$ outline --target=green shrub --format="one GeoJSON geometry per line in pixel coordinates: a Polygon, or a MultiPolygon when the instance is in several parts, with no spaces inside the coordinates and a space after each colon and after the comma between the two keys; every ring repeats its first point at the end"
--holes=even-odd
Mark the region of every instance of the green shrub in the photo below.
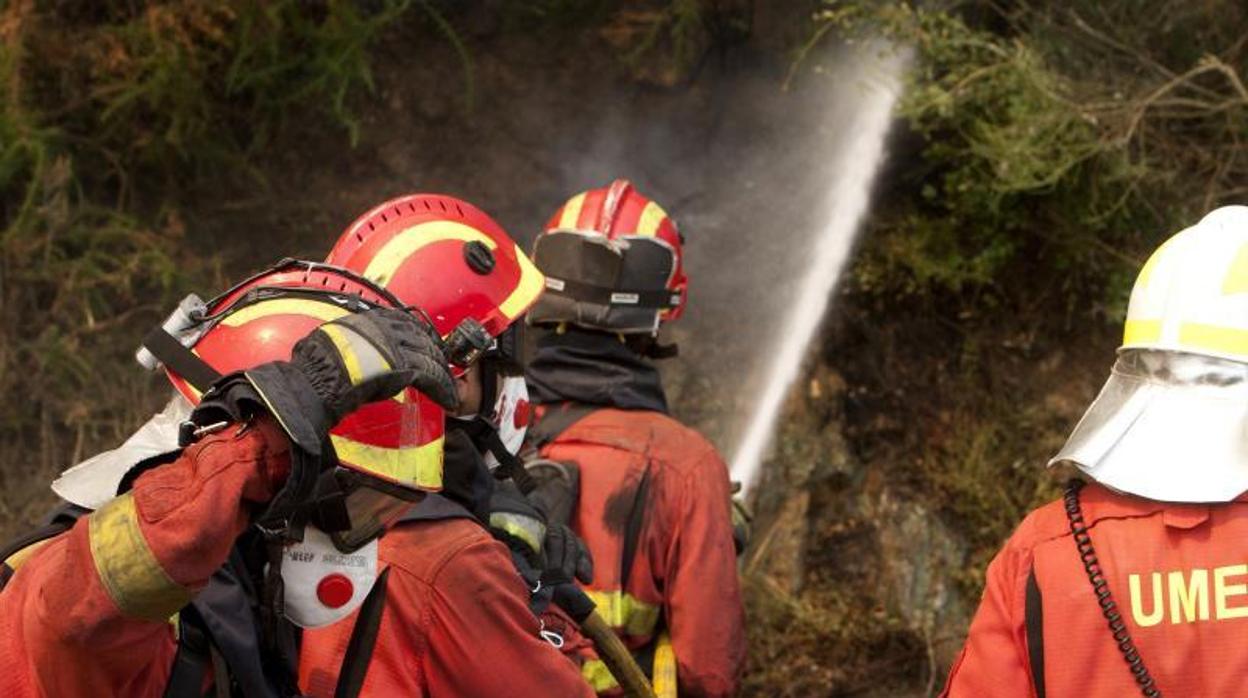
{"type": "MultiPolygon", "coordinates": [[[[225,169],[249,171],[249,163],[289,115],[312,113],[340,126],[354,140],[358,126],[351,111],[352,96],[372,89],[369,56],[382,31],[406,13],[410,0],[383,0],[365,11],[360,3],[337,0],[108,2],[77,6],[46,5],[26,0],[0,7],[0,267],[0,393],[8,396],[0,409],[1,481],[8,483],[0,500],[4,525],[43,501],[27,494],[51,474],[106,442],[117,440],[151,408],[152,384],[140,371],[126,369],[140,336],[205,269],[186,246],[178,211],[183,193],[193,189],[199,174],[225,169]]],[[[429,17],[442,20],[431,5],[420,2],[429,17]]],[[[444,21],[437,30],[458,41],[444,21]]]]}
{"type": "Polygon", "coordinates": [[[826,27],[849,33],[883,33],[916,53],[910,83],[899,108],[900,116],[922,143],[920,166],[902,174],[901,194],[876,221],[878,243],[869,247],[857,271],[860,287],[891,297],[943,293],[973,297],[979,303],[1034,290],[1019,275],[1044,275],[1058,280],[1070,312],[1119,322],[1133,275],[1154,245],[1210,208],[1241,196],[1246,153],[1238,138],[1248,129],[1248,96],[1240,77],[1248,63],[1231,21],[1209,19],[1243,17],[1246,10],[1229,1],[1187,10],[1159,0],[1119,0],[1087,8],[1088,18],[1063,3],[1020,3],[1005,15],[990,3],[963,3],[958,11],[915,7],[906,2],[835,2],[820,16],[826,27]]]}

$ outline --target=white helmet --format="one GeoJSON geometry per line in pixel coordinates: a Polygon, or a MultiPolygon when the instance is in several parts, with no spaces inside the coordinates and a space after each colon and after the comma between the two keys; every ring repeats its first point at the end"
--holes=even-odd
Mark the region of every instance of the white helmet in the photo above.
{"type": "Polygon", "coordinates": [[[1227,206],[1209,213],[1199,223],[1178,233],[1156,250],[1141,270],[1131,296],[1119,357],[1105,386],[1050,465],[1069,460],[1095,480],[1114,489],[1162,501],[1187,502],[1228,502],[1248,490],[1248,206],[1227,206]]]}

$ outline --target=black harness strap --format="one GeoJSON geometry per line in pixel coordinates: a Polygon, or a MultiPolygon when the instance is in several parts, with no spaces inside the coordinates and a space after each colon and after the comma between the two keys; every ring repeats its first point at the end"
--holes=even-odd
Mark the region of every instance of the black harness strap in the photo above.
{"type": "Polygon", "coordinates": [[[8,564],[9,559],[23,550],[42,541],[58,536],[73,527],[79,517],[90,512],[86,509],[65,502],[46,517],[44,525],[5,544],[0,546],[0,591],[5,587],[16,570],[8,564]]]}
{"type": "Polygon", "coordinates": [[[387,567],[378,577],[360,609],[345,654],[334,696],[338,698],[355,698],[360,694],[374,650],[384,609],[389,568],[387,567]]]}
{"type": "Polygon", "coordinates": [[[650,478],[650,463],[647,461],[637,486],[626,524],[621,557],[620,588],[622,592],[626,589],[629,581],[644,522],[644,518],[650,478]]]}
{"type": "Polygon", "coordinates": [[[540,420],[531,425],[527,432],[527,445],[535,451],[540,449],[557,438],[574,425],[598,409],[598,406],[575,402],[567,402],[563,404],[548,406],[540,420]]]}
{"type": "Polygon", "coordinates": [[[1025,623],[1027,647],[1031,666],[1034,687],[1038,698],[1046,698],[1045,678],[1043,623],[1043,607],[1041,594],[1033,567],[1029,574],[1026,586],[1025,597],[1025,623]]]}
{"type": "Polygon", "coordinates": [[[180,612],[178,624],[179,642],[173,666],[163,695],[167,698],[180,698],[184,696],[199,696],[202,692],[206,669],[212,659],[210,641],[199,622],[194,622],[191,617],[195,612],[193,606],[188,606],[180,612]]]}
{"type": "Polygon", "coordinates": [[[10,543],[0,548],[0,591],[5,587],[16,570],[8,564],[10,558],[28,547],[59,535],[71,527],[73,523],[55,523],[40,528],[28,534],[21,536],[10,543]]]}
{"type": "MultiPolygon", "coordinates": [[[[648,460],[636,489],[626,524],[620,563],[620,585],[621,591],[626,587],[630,578],[645,518],[645,512],[650,480],[650,465],[648,460]]],[[[538,450],[555,439],[581,420],[597,410],[597,406],[574,402],[568,402],[547,410],[540,420],[529,428],[529,444],[534,450],[538,450]]]]}
{"type": "Polygon", "coordinates": [[[145,336],[142,343],[148,350],[168,368],[189,382],[193,387],[202,392],[219,379],[222,375],[161,327],[156,327],[145,336]]]}

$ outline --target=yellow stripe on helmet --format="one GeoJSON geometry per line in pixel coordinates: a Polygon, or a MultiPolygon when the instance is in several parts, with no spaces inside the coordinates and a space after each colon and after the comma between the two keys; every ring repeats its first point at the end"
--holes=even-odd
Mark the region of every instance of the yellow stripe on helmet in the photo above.
{"type": "Polygon", "coordinates": [[[127,493],[112,500],[89,516],[89,543],[98,576],[111,599],[124,614],[137,618],[163,622],[192,599],[190,591],[172,580],[161,566],[149,546],[139,526],[137,512],[132,495],[127,493]]]}
{"type": "Polygon", "coordinates": [[[584,203],[586,193],[582,193],[573,197],[565,204],[556,227],[562,229],[576,229],[577,225],[584,203]]]}
{"type": "Polygon", "coordinates": [[[651,237],[656,235],[658,229],[664,220],[668,217],[665,211],[654,201],[650,201],[645,207],[642,212],[638,222],[636,236],[651,237]]]}
{"type": "Polygon", "coordinates": [[[1159,341],[1162,333],[1162,322],[1158,320],[1148,320],[1128,319],[1124,325],[1124,333],[1123,346],[1153,343],[1159,341]]]}
{"type": "Polygon", "coordinates": [[[657,625],[661,610],[659,606],[641,601],[635,597],[618,590],[612,591],[586,590],[586,593],[596,605],[598,613],[609,626],[627,636],[644,637],[652,633],[657,625]]]}
{"type": "Polygon", "coordinates": [[[1248,356],[1248,329],[1244,329],[1199,323],[1189,322],[1181,324],[1179,332],[1179,346],[1184,349],[1233,356],[1248,356]]]}
{"type": "Polygon", "coordinates": [[[1177,236],[1169,239],[1156,249],[1152,255],[1146,261],[1137,278],[1135,285],[1136,288],[1146,288],[1151,281],[1151,277],[1162,259],[1166,256],[1166,252],[1171,243],[1177,236]]]}
{"type": "Polygon", "coordinates": [[[447,241],[480,242],[492,250],[497,248],[496,241],[484,233],[470,226],[454,221],[439,220],[417,224],[400,232],[386,242],[369,263],[363,275],[372,281],[383,286],[387,285],[399,267],[417,251],[429,245],[447,241]]]}
{"type": "Polygon", "coordinates": [[[1237,252],[1224,279],[1221,291],[1223,295],[1230,295],[1248,292],[1248,244],[1244,244],[1237,252]]]}
{"type": "Polygon", "coordinates": [[[294,298],[285,298],[259,302],[242,308],[228,315],[221,320],[221,324],[232,327],[238,327],[254,320],[273,315],[288,314],[311,316],[326,322],[338,319],[350,313],[349,310],[333,304],[314,300],[294,298]]]}
{"type": "MultiPolygon", "coordinates": [[[[472,227],[453,221],[434,221],[416,225],[399,233],[385,244],[365,269],[364,276],[383,286],[388,283],[401,264],[417,251],[428,245],[450,240],[469,242],[475,241],[483,243],[492,250],[497,249],[498,243],[492,238],[472,227]]],[[[520,270],[520,279],[510,295],[499,305],[499,311],[509,320],[514,320],[536,301],[544,287],[544,276],[537,269],[519,247],[514,245],[515,254],[520,270]]]]}
{"type": "Polygon", "coordinates": [[[514,250],[520,269],[520,277],[516,287],[508,297],[499,307],[500,312],[509,320],[513,320],[528,309],[537,299],[544,290],[545,286],[545,277],[517,245],[514,250]]]}
{"type": "Polygon", "coordinates": [[[444,438],[442,437],[425,444],[395,448],[390,448],[366,444],[340,435],[330,434],[331,442],[340,461],[357,469],[366,471],[403,485],[426,490],[437,490],[442,488],[442,473],[444,438]]]}

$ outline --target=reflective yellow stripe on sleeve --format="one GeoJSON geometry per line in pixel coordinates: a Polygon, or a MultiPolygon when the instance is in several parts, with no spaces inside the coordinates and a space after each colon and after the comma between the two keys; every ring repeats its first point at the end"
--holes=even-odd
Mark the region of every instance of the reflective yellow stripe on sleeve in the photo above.
{"type": "Polygon", "coordinates": [[[632,596],[617,590],[613,591],[586,590],[587,595],[593,600],[601,617],[616,631],[630,637],[645,637],[651,634],[657,625],[661,609],[656,605],[643,602],[632,596]]]}
{"type": "Polygon", "coordinates": [[[603,693],[617,687],[618,683],[604,662],[600,660],[589,660],[584,663],[581,670],[582,676],[596,693],[603,693]]]}
{"type": "Polygon", "coordinates": [[[546,530],[541,521],[532,517],[506,512],[492,512],[490,516],[490,526],[501,530],[519,539],[536,552],[541,552],[546,530]]]}
{"type": "Polygon", "coordinates": [[[110,501],[89,516],[89,536],[90,548],[98,576],[111,599],[124,614],[141,619],[163,622],[192,599],[190,591],[173,581],[160,565],[140,530],[136,508],[132,495],[128,493],[110,501]]]}

